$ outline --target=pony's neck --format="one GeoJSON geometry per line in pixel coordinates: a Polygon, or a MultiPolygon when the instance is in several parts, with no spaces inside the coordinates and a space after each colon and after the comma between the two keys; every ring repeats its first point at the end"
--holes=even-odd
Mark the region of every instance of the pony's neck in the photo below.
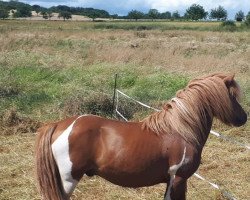
{"type": "Polygon", "coordinates": [[[208,126],[204,127],[203,133],[199,133],[199,144],[197,144],[198,147],[203,148],[208,138],[209,134],[211,130],[213,119],[214,118],[210,116],[212,115],[209,115],[207,111],[205,111],[206,113],[206,117],[207,125],[208,126]]]}
{"type": "Polygon", "coordinates": [[[182,101],[175,98],[170,101],[170,103],[166,105],[171,107],[170,109],[165,107],[159,112],[154,113],[143,120],[143,127],[151,130],[158,135],[163,134],[179,134],[186,142],[191,143],[196,146],[202,148],[206,142],[211,129],[213,118],[213,114],[211,114],[211,110],[205,106],[199,105],[198,109],[194,104],[187,107],[181,102],[182,101]]]}

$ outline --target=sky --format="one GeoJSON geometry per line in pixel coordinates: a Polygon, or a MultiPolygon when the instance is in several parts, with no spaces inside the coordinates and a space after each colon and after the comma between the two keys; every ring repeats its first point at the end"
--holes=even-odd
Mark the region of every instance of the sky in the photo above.
{"type": "Polygon", "coordinates": [[[110,14],[127,15],[127,13],[133,9],[141,11],[147,13],[149,9],[153,8],[159,10],[157,11],[163,12],[168,11],[173,12],[177,10],[182,14],[184,14],[186,9],[195,3],[203,6],[206,11],[210,12],[210,10],[219,6],[220,5],[224,7],[228,12],[228,17],[233,19],[237,11],[242,10],[246,15],[250,10],[250,0],[73,0],[69,1],[65,0],[18,0],[22,2],[32,5],[36,4],[44,7],[48,7],[60,5],[64,5],[76,7],[90,7],[98,9],[103,9],[109,12],[110,14]]]}

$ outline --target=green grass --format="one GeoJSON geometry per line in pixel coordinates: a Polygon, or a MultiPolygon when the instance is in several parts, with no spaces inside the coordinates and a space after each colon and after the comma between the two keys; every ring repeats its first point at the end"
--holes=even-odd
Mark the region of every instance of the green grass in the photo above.
{"type": "MultiPolygon", "coordinates": [[[[44,109],[44,107],[54,108],[56,110],[60,109],[61,102],[62,103],[73,97],[80,96],[89,98],[96,93],[107,93],[111,98],[114,85],[114,78],[115,70],[114,66],[107,64],[97,64],[86,67],[77,66],[70,68],[57,69],[55,68],[46,68],[38,66],[28,66],[30,67],[19,66],[8,68],[0,68],[0,72],[6,76],[0,79],[0,89],[2,92],[2,97],[0,101],[0,107],[2,111],[15,107],[19,111],[27,115],[33,115],[39,110],[44,109]],[[8,88],[5,87],[7,82],[8,88]]],[[[138,66],[126,65],[118,66],[120,73],[118,81],[118,86],[121,90],[125,90],[129,94],[142,101],[152,103],[166,100],[173,96],[177,90],[184,87],[188,80],[182,76],[170,74],[166,72],[164,74],[158,70],[150,70],[147,74],[142,76],[138,66]],[[132,75],[131,71],[135,72],[132,75]]]]}

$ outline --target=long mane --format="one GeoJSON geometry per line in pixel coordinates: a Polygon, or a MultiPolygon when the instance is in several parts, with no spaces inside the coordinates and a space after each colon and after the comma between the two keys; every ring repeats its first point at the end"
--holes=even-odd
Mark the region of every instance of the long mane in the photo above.
{"type": "Polygon", "coordinates": [[[230,95],[231,95],[238,99],[240,95],[240,88],[233,78],[235,76],[228,76],[221,74],[215,74],[190,81],[187,87],[177,92],[175,97],[173,98],[164,105],[161,111],[154,113],[143,120],[143,128],[149,129],[158,134],[168,133],[169,134],[176,133],[182,136],[187,141],[193,143],[200,144],[211,128],[212,120],[214,116],[224,122],[229,124],[230,119],[233,115],[233,110],[231,104],[230,95]],[[226,84],[225,80],[231,78],[230,84],[226,84]]]}

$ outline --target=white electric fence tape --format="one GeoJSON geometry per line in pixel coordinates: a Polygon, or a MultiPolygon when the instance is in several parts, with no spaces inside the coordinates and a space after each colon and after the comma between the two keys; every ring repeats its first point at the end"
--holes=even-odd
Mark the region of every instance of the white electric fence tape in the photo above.
{"type": "Polygon", "coordinates": [[[216,132],[212,130],[209,132],[214,135],[230,142],[246,148],[246,149],[250,150],[250,146],[248,145],[243,144],[230,138],[226,136],[221,134],[221,133],[216,132]]]}
{"type": "Polygon", "coordinates": [[[202,180],[208,183],[213,187],[217,189],[220,189],[218,185],[207,180],[203,177],[200,175],[196,173],[194,173],[194,176],[197,177],[197,178],[202,180]]]}
{"type": "Polygon", "coordinates": [[[139,101],[138,101],[131,97],[127,95],[119,90],[115,90],[118,92],[116,93],[119,93],[128,98],[132,100],[145,107],[156,111],[160,111],[160,110],[149,106],[139,101]]]}

